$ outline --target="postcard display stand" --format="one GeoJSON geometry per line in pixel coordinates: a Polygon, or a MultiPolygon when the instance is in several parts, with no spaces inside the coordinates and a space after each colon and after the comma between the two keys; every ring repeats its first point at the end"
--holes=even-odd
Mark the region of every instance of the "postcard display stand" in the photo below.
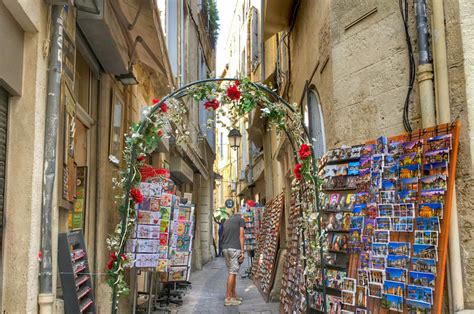
{"type": "MultiPolygon", "coordinates": [[[[319,285],[326,284],[326,310],[330,313],[384,313],[393,312],[416,313],[441,313],[444,287],[450,216],[454,184],[460,124],[456,122],[389,138],[381,137],[375,141],[363,145],[332,150],[324,157],[320,170],[324,179],[323,188],[326,193],[322,203],[323,225],[328,231],[328,253],[325,258],[326,281],[320,276],[315,280],[319,285]]],[[[316,310],[323,310],[322,293],[317,293],[311,303],[316,310]]]]}
{"type": "Polygon", "coordinates": [[[58,261],[65,308],[65,313],[95,313],[95,305],[91,274],[89,268],[83,234],[81,230],[77,230],[69,233],[63,233],[59,234],[58,245],[58,261]]]}
{"type": "Polygon", "coordinates": [[[244,250],[248,252],[254,250],[256,245],[255,224],[255,213],[256,207],[242,207],[241,212],[242,212],[245,223],[245,227],[244,232],[245,230],[244,239],[244,250]]]}
{"type": "Polygon", "coordinates": [[[273,286],[273,281],[275,276],[276,266],[276,260],[279,247],[279,234],[284,206],[284,194],[281,193],[267,204],[263,216],[259,230],[260,234],[258,240],[255,255],[254,266],[252,269],[252,276],[256,285],[260,290],[265,299],[268,301],[271,290],[273,286]]]}
{"type": "Polygon", "coordinates": [[[283,267],[283,273],[281,291],[280,296],[281,312],[286,313],[306,313],[305,303],[306,299],[304,269],[303,261],[300,259],[301,253],[302,233],[301,235],[302,225],[301,207],[296,204],[296,195],[292,195],[291,200],[288,221],[288,246],[283,267]]]}

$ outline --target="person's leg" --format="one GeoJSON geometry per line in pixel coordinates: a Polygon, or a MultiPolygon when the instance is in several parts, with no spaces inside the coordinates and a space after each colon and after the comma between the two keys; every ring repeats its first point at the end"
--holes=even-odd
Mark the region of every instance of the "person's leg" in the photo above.
{"type": "Polygon", "coordinates": [[[234,288],[236,280],[236,275],[234,274],[229,273],[228,275],[227,284],[226,299],[230,299],[235,298],[235,293],[234,288]]]}

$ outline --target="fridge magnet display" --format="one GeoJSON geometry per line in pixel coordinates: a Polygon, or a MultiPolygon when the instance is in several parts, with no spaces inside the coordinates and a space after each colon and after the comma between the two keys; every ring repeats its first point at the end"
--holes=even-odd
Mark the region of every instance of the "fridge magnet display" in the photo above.
{"type": "Polygon", "coordinates": [[[401,282],[398,282],[385,280],[383,284],[383,288],[384,294],[396,295],[397,296],[403,297],[405,288],[405,284],[401,282]]]}
{"type": "Polygon", "coordinates": [[[367,286],[368,282],[368,271],[364,269],[358,269],[357,274],[357,285],[362,286],[367,286]]]}
{"type": "Polygon", "coordinates": [[[387,267],[386,270],[386,280],[399,282],[406,283],[407,279],[407,270],[408,269],[387,267]]]}
{"type": "Polygon", "coordinates": [[[412,300],[425,302],[431,304],[433,304],[433,289],[428,287],[423,287],[412,285],[408,285],[407,288],[407,297],[405,298],[412,300]]]}
{"type": "Polygon", "coordinates": [[[351,306],[355,305],[355,293],[351,291],[342,291],[341,294],[342,303],[347,305],[351,305],[351,306]]]}
{"type": "Polygon", "coordinates": [[[381,299],[382,297],[383,289],[383,285],[380,283],[369,283],[368,288],[368,295],[369,297],[381,299]]]}
{"type": "Polygon", "coordinates": [[[443,218],[443,204],[439,203],[426,203],[422,204],[419,204],[418,212],[418,216],[421,217],[425,218],[438,217],[443,218]]]}
{"type": "Polygon", "coordinates": [[[438,245],[438,232],[436,231],[422,231],[416,230],[418,231],[415,231],[414,239],[414,243],[417,244],[438,245]]]}
{"type": "Polygon", "coordinates": [[[435,286],[435,275],[430,273],[427,273],[412,271],[411,270],[409,274],[410,278],[410,283],[414,285],[432,288],[436,287],[435,286]]]}
{"type": "Polygon", "coordinates": [[[388,245],[388,253],[391,255],[404,255],[409,256],[410,254],[410,243],[406,242],[389,242],[388,245]]]}
{"type": "Polygon", "coordinates": [[[365,286],[357,286],[356,289],[355,298],[356,296],[355,302],[356,306],[361,307],[367,307],[367,287],[365,286]]]}
{"type": "Polygon", "coordinates": [[[352,278],[345,278],[343,279],[342,290],[355,292],[356,280],[352,278]]]}
{"type": "Polygon", "coordinates": [[[405,255],[391,255],[389,254],[386,259],[386,261],[387,267],[391,267],[404,268],[404,269],[408,268],[409,256],[405,255]]]}
{"type": "Polygon", "coordinates": [[[432,259],[416,258],[412,258],[412,270],[418,272],[423,272],[427,273],[436,274],[437,270],[436,260],[432,259]]]}
{"type": "Polygon", "coordinates": [[[371,251],[372,255],[377,256],[386,256],[388,253],[389,252],[388,247],[389,244],[385,243],[372,243],[372,249],[371,251]]]}
{"type": "Polygon", "coordinates": [[[413,247],[413,258],[420,258],[433,259],[437,260],[437,248],[435,245],[419,244],[414,244],[413,247]]]}
{"type": "Polygon", "coordinates": [[[392,218],[392,231],[399,232],[413,232],[414,228],[414,218],[412,217],[396,217],[392,218]]]}
{"type": "Polygon", "coordinates": [[[447,176],[443,174],[436,174],[430,176],[424,177],[420,179],[421,183],[421,186],[422,190],[447,190],[447,176]]]}
{"type": "Polygon", "coordinates": [[[374,256],[370,259],[370,263],[369,267],[374,268],[372,269],[384,270],[386,266],[385,265],[385,257],[383,256],[374,256]]]}
{"type": "Polygon", "coordinates": [[[374,242],[382,243],[386,243],[390,242],[390,231],[386,230],[375,230],[374,233],[374,242]]]}
{"type": "Polygon", "coordinates": [[[382,307],[393,311],[399,312],[403,312],[403,297],[395,295],[389,294],[383,294],[382,301],[382,307]]]}
{"type": "Polygon", "coordinates": [[[376,218],[376,229],[379,230],[390,230],[391,228],[391,218],[383,217],[380,217],[376,218]]]}
{"type": "Polygon", "coordinates": [[[373,269],[369,269],[368,272],[368,282],[371,283],[378,283],[380,284],[384,282],[385,278],[385,271],[383,270],[373,269]]]}
{"type": "Polygon", "coordinates": [[[426,302],[419,301],[413,300],[408,300],[407,298],[406,302],[408,310],[408,313],[412,314],[412,313],[416,314],[421,313],[431,313],[431,304],[426,302]]]}
{"type": "Polygon", "coordinates": [[[416,228],[417,230],[430,231],[440,231],[439,217],[433,217],[429,218],[417,217],[416,220],[416,228]]]}

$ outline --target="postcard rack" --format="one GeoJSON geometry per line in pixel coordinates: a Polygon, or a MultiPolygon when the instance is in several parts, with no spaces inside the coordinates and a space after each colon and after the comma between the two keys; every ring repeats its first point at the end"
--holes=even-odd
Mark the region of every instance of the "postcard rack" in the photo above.
{"type": "Polygon", "coordinates": [[[95,303],[92,282],[82,230],[77,230],[67,233],[60,233],[58,241],[58,264],[63,294],[64,304],[66,313],[95,313],[95,303]]]}
{"type": "Polygon", "coordinates": [[[323,158],[320,168],[320,175],[324,177],[326,193],[321,205],[323,221],[322,227],[329,231],[328,244],[329,253],[325,257],[325,265],[315,282],[328,287],[327,294],[316,293],[309,302],[314,311],[344,313],[441,313],[445,278],[445,271],[448,247],[448,238],[455,179],[460,123],[454,122],[389,138],[381,137],[361,145],[332,150],[323,158]],[[345,194],[340,192],[344,184],[352,190],[345,194]]]}
{"type": "Polygon", "coordinates": [[[266,301],[268,301],[273,285],[276,269],[277,256],[279,248],[279,236],[282,219],[282,214],[284,210],[284,194],[282,193],[266,204],[260,228],[260,237],[258,238],[252,270],[252,277],[256,285],[264,297],[266,301]]]}

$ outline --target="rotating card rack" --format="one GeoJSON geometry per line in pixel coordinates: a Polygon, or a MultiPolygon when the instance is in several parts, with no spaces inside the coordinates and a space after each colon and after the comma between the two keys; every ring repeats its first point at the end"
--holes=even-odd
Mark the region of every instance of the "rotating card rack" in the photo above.
{"type": "Polygon", "coordinates": [[[276,270],[276,264],[279,247],[279,234],[282,221],[282,215],[284,208],[284,194],[282,193],[266,204],[266,208],[261,222],[260,231],[260,235],[257,240],[256,252],[252,269],[252,277],[256,285],[267,302],[269,299],[270,293],[272,289],[276,270]]]}
{"type": "Polygon", "coordinates": [[[78,230],[67,233],[60,233],[58,241],[58,263],[63,294],[64,304],[66,313],[95,313],[95,301],[91,275],[87,259],[87,255],[82,230],[78,230]]]}
{"type": "MultiPolygon", "coordinates": [[[[346,232],[349,236],[346,254],[339,252],[340,246],[335,250],[333,239],[329,238],[329,248],[338,256],[348,257],[348,262],[341,260],[341,269],[347,273],[330,273],[331,258],[325,260],[327,271],[325,280],[319,279],[320,283],[330,287],[327,291],[327,295],[316,294],[310,302],[314,310],[323,312],[322,299],[326,300],[326,312],[349,313],[442,313],[442,303],[445,279],[445,271],[448,247],[448,238],[452,203],[454,190],[460,123],[456,122],[440,125],[406,134],[377,140],[366,143],[359,161],[360,168],[355,200],[348,234],[345,225],[330,226],[334,234],[346,232]],[[368,155],[370,159],[369,181],[364,181],[364,164],[368,155]],[[380,154],[379,150],[385,144],[391,151],[380,154]],[[339,288],[334,292],[330,290],[332,286],[339,288]],[[396,169],[397,173],[391,173],[392,169],[396,169]],[[391,162],[398,167],[389,166],[391,162]],[[395,147],[402,147],[398,151],[395,147]]],[[[328,210],[331,204],[323,202],[321,210],[328,210]]],[[[332,223],[327,218],[323,224],[325,228],[332,223]]]]}

